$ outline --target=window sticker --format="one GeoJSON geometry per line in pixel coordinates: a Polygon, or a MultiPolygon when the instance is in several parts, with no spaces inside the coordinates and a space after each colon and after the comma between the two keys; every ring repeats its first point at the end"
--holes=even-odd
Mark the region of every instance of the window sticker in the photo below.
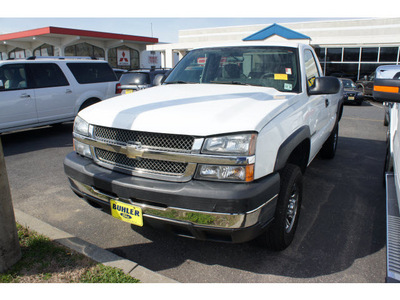
{"type": "Polygon", "coordinates": [[[292,75],[292,69],[290,68],[285,68],[285,73],[288,75],[292,75]]]}
{"type": "Polygon", "coordinates": [[[308,79],[308,86],[311,87],[314,85],[315,80],[315,76],[308,79]]]}
{"type": "Polygon", "coordinates": [[[206,57],[201,57],[197,58],[197,64],[202,65],[200,64],[205,64],[207,59],[206,57]]]}
{"type": "Polygon", "coordinates": [[[274,74],[274,79],[277,80],[288,80],[288,75],[286,74],[274,74]]]}
{"type": "Polygon", "coordinates": [[[292,84],[286,83],[284,85],[284,89],[286,90],[290,90],[291,91],[293,89],[292,84]]]}

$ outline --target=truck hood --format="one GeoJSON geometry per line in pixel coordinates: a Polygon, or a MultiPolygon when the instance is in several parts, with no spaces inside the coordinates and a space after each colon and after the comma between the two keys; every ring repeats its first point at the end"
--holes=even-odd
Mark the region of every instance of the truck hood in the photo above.
{"type": "Polygon", "coordinates": [[[279,92],[275,89],[262,87],[207,84],[175,84],[154,87],[129,94],[115,97],[91,106],[81,111],[78,115],[91,124],[108,127],[140,131],[199,136],[206,136],[233,132],[252,131],[258,131],[293,102],[296,94],[279,92]]]}

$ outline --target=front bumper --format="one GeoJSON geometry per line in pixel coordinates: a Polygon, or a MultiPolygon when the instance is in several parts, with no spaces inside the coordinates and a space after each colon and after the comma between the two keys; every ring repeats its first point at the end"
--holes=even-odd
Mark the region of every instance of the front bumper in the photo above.
{"type": "Polygon", "coordinates": [[[227,183],[200,181],[193,180],[184,183],[163,181],[133,176],[106,169],[95,164],[89,159],[80,156],[73,152],[64,159],[64,169],[70,181],[71,187],[75,193],[89,202],[109,213],[110,209],[110,200],[117,200],[142,208],[144,223],[160,229],[167,230],[176,234],[203,240],[215,240],[233,242],[244,242],[253,239],[261,233],[273,219],[280,185],[279,173],[273,174],[251,183],[227,183]]]}

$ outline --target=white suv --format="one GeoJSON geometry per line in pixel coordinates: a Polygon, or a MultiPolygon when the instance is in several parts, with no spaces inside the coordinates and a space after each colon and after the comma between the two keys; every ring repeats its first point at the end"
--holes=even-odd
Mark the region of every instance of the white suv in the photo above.
{"type": "Polygon", "coordinates": [[[0,133],[20,129],[71,121],[81,109],[105,99],[115,96],[119,90],[119,85],[117,77],[107,62],[87,59],[74,59],[54,58],[38,59],[33,57],[32,59],[22,60],[0,61],[0,133]]]}

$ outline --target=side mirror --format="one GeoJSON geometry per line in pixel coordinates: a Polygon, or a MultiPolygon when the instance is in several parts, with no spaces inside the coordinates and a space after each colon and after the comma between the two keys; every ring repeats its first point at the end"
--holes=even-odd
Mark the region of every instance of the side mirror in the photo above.
{"type": "Polygon", "coordinates": [[[4,90],[5,88],[4,84],[2,80],[0,80],[0,90],[4,90]]]}
{"type": "Polygon", "coordinates": [[[154,86],[158,86],[162,84],[164,81],[166,77],[164,74],[158,74],[154,77],[153,84],[154,86]]]}
{"type": "Polygon", "coordinates": [[[376,101],[383,102],[393,102],[400,103],[400,80],[398,79],[375,79],[374,82],[373,93],[373,97],[376,101]]]}
{"type": "Polygon", "coordinates": [[[329,76],[325,76],[327,77],[319,77],[315,78],[314,85],[308,89],[308,94],[310,95],[331,94],[335,94],[339,92],[341,88],[341,84],[339,80],[335,77],[329,76]]]}

